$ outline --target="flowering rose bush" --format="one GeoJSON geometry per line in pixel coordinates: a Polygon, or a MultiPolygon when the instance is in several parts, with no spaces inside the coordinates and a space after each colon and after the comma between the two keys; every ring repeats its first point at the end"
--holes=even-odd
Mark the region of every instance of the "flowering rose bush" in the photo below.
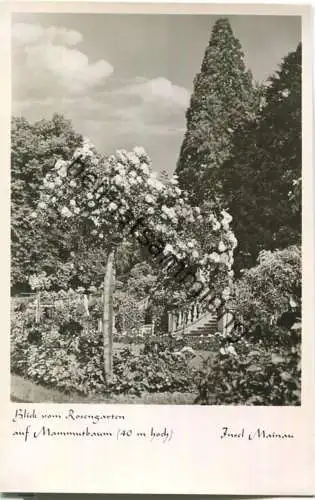
{"type": "MultiPolygon", "coordinates": [[[[80,226],[78,231],[93,246],[107,251],[131,235],[135,237],[141,245],[147,245],[151,255],[156,258],[156,264],[162,278],[160,282],[175,289],[176,285],[173,280],[168,279],[167,267],[157,265],[161,258],[172,257],[185,264],[186,268],[201,269],[199,279],[204,285],[211,284],[212,293],[225,300],[229,292],[232,277],[233,251],[237,242],[229,226],[232,217],[225,211],[217,213],[214,208],[204,207],[193,207],[189,205],[187,194],[179,188],[176,176],[163,184],[151,170],[151,162],[143,148],[136,147],[131,153],[121,150],[107,158],[99,157],[89,142],[85,141],[82,147],[75,152],[72,161],[59,160],[45,178],[37,211],[33,214],[38,223],[49,226],[50,217],[60,217],[60,224],[68,225],[71,220],[80,226]],[[194,236],[204,234],[207,227],[207,242],[194,236]],[[145,219],[145,223],[138,223],[145,219]]],[[[75,264],[75,251],[73,257],[75,264]]]]}
{"type": "Polygon", "coordinates": [[[32,290],[37,291],[45,290],[49,290],[51,286],[51,278],[47,276],[46,272],[43,272],[39,274],[34,274],[29,276],[29,284],[32,290]]]}

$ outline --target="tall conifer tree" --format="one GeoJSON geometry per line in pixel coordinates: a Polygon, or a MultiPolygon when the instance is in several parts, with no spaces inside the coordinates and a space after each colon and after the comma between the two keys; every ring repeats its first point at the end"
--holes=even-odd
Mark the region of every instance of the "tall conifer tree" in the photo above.
{"type": "Polygon", "coordinates": [[[220,167],[229,155],[231,141],[234,132],[242,121],[252,116],[257,100],[253,86],[251,72],[246,70],[243,54],[240,43],[234,36],[228,19],[217,20],[213,28],[211,37],[202,62],[201,70],[197,75],[194,82],[194,88],[189,107],[186,114],[187,128],[176,169],[181,187],[188,190],[193,201],[199,203],[216,195],[220,195],[220,182],[218,174],[220,167]]]}
{"type": "Polygon", "coordinates": [[[270,78],[265,94],[265,104],[256,120],[250,121],[235,134],[233,151],[221,171],[224,199],[233,217],[232,225],[239,242],[237,251],[236,268],[249,267],[255,263],[258,253],[264,249],[268,250],[281,249],[301,242],[301,208],[300,191],[302,131],[301,126],[301,89],[302,51],[300,43],[296,50],[287,55],[283,60],[277,72],[270,78]]]}

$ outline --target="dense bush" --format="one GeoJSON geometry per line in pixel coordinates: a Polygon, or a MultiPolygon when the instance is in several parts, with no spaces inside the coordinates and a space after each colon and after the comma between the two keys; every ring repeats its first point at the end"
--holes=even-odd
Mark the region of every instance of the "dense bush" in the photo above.
{"type": "Polygon", "coordinates": [[[198,379],[198,397],[196,402],[203,404],[243,404],[266,405],[300,405],[301,375],[301,253],[298,247],[294,246],[284,250],[272,252],[261,252],[257,266],[246,271],[241,279],[235,284],[232,302],[234,309],[237,328],[228,337],[219,339],[220,345],[216,356],[210,358],[199,372],[198,379]]]}
{"type": "Polygon", "coordinates": [[[186,355],[183,353],[175,353],[167,349],[156,352],[153,350],[141,350],[137,356],[127,348],[125,348],[118,353],[114,355],[114,375],[109,387],[110,392],[117,394],[134,394],[139,396],[144,392],[191,392],[194,387],[194,380],[193,371],[189,368],[186,355]]]}
{"type": "Polygon", "coordinates": [[[128,293],[119,290],[115,293],[115,297],[117,310],[115,317],[115,325],[118,331],[122,333],[136,331],[140,329],[144,322],[145,311],[140,309],[138,306],[138,301],[135,297],[128,293]]]}
{"type": "Polygon", "coordinates": [[[154,342],[148,344],[136,354],[125,348],[114,354],[114,375],[109,384],[105,384],[103,365],[103,336],[90,325],[86,325],[77,330],[73,330],[74,320],[70,321],[61,318],[59,325],[54,321],[48,319],[39,325],[26,320],[19,312],[12,321],[11,344],[11,371],[46,386],[62,390],[67,393],[73,391],[83,394],[99,393],[128,394],[139,395],[143,392],[190,392],[193,382],[193,374],[189,368],[187,354],[173,353],[166,344],[164,349],[154,349],[154,342]]]}
{"type": "MultiPolygon", "coordinates": [[[[301,377],[301,359],[300,346],[293,341],[291,347],[278,348],[274,351],[265,348],[261,345],[256,345],[243,338],[231,346],[221,348],[217,356],[206,361],[204,366],[197,375],[198,397],[195,402],[201,404],[274,405],[300,405],[301,377]]],[[[294,338],[298,334],[299,330],[295,330],[294,338]]]]}
{"type": "Polygon", "coordinates": [[[198,392],[197,404],[211,404],[296,405],[300,403],[300,329],[295,328],[287,333],[287,343],[271,349],[242,337],[223,339],[217,335],[212,338],[212,351],[215,355],[205,362],[205,366],[197,371],[187,362],[193,355],[192,350],[187,347],[182,350],[175,339],[157,337],[146,341],[145,345],[136,353],[125,347],[114,354],[114,376],[107,387],[103,375],[103,359],[102,336],[93,329],[84,329],[76,336],[63,334],[49,321],[39,328],[37,325],[25,326],[21,315],[17,315],[12,323],[11,360],[12,371],[46,386],[56,388],[66,392],[76,391],[82,394],[100,393],[105,394],[129,394],[140,395],[145,392],[198,392]]]}
{"type": "Polygon", "coordinates": [[[114,335],[113,339],[115,343],[124,345],[155,346],[155,350],[165,350],[166,348],[170,350],[179,350],[185,347],[190,347],[195,350],[210,351],[218,352],[218,351],[222,345],[222,339],[218,333],[217,334],[208,336],[204,335],[192,335],[186,334],[183,336],[172,336],[168,334],[155,335],[151,336],[133,335],[125,335],[123,336],[118,334],[114,335]]]}
{"type": "Polygon", "coordinates": [[[301,329],[299,321],[301,284],[300,253],[299,248],[293,247],[283,251],[262,253],[258,266],[246,272],[235,288],[233,298],[237,325],[241,326],[227,337],[219,334],[210,337],[176,336],[165,335],[145,336],[115,335],[114,339],[127,345],[138,344],[137,349],[121,348],[114,355],[114,376],[105,384],[103,368],[103,340],[93,320],[86,315],[80,294],[73,292],[41,292],[42,301],[53,302],[55,313],[42,319],[40,324],[34,323],[34,308],[31,303],[19,305],[12,320],[11,359],[12,371],[44,385],[56,388],[66,392],[76,391],[82,394],[128,394],[139,395],[143,393],[184,392],[198,393],[195,404],[296,405],[300,404],[301,369],[300,364],[301,329]],[[201,369],[193,368],[188,360],[194,355],[191,349],[207,351],[212,354],[201,369]]]}
{"type": "Polygon", "coordinates": [[[244,272],[243,277],[235,284],[232,305],[235,312],[236,321],[240,323],[245,331],[261,338],[272,345],[276,343],[282,343],[286,336],[286,332],[300,315],[301,309],[301,251],[299,247],[293,246],[284,250],[272,252],[264,251],[259,256],[258,265],[244,272]],[[284,335],[279,336],[280,332],[278,326],[284,328],[284,335]]]}
{"type": "Polygon", "coordinates": [[[49,320],[39,325],[25,323],[21,315],[17,315],[12,322],[11,335],[11,371],[43,385],[56,388],[66,392],[75,391],[85,394],[102,390],[104,386],[102,351],[102,337],[92,328],[83,329],[79,334],[74,335],[72,330],[67,331],[65,322],[60,322],[59,326],[49,320]]]}

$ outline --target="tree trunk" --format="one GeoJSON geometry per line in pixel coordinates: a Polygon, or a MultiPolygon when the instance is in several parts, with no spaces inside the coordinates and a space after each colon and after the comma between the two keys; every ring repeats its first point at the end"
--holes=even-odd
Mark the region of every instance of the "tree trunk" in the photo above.
{"type": "Polygon", "coordinates": [[[104,357],[104,370],[106,381],[107,381],[111,378],[113,367],[113,297],[115,277],[115,253],[113,249],[109,254],[107,261],[106,270],[104,281],[103,306],[103,335],[104,357]]]}

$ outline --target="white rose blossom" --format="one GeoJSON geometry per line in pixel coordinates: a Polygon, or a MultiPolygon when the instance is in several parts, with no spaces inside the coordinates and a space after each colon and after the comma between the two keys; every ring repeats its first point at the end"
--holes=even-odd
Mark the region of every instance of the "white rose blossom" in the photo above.
{"type": "Polygon", "coordinates": [[[62,207],[61,212],[61,214],[65,217],[71,217],[73,215],[71,211],[66,207],[64,207],[66,206],[62,207]]]}
{"type": "Polygon", "coordinates": [[[221,224],[216,220],[215,219],[212,223],[212,227],[214,231],[219,230],[221,228],[221,224]]]}
{"type": "Polygon", "coordinates": [[[140,163],[140,161],[138,157],[135,153],[129,153],[128,155],[128,159],[130,163],[134,166],[138,166],[140,163]]]}
{"type": "Polygon", "coordinates": [[[149,204],[154,204],[155,202],[155,201],[152,195],[147,194],[145,197],[145,202],[149,204]]]}
{"type": "Polygon", "coordinates": [[[58,159],[55,164],[54,169],[57,170],[58,170],[63,167],[67,165],[67,164],[64,160],[60,159],[58,159]]]}
{"type": "Polygon", "coordinates": [[[170,244],[166,244],[163,251],[163,254],[166,255],[169,253],[174,253],[174,249],[170,244]]]}
{"type": "Polygon", "coordinates": [[[117,209],[117,204],[113,202],[112,202],[108,205],[108,209],[111,211],[113,211],[117,209]]]}
{"type": "Polygon", "coordinates": [[[135,154],[136,155],[141,158],[141,157],[145,157],[147,156],[146,153],[145,149],[142,147],[137,146],[135,147],[134,147],[133,151],[135,154]]]}
{"type": "Polygon", "coordinates": [[[218,250],[221,252],[225,252],[225,251],[227,248],[225,244],[221,241],[220,242],[218,246],[218,250]]]}
{"type": "Polygon", "coordinates": [[[58,175],[63,178],[67,177],[67,167],[61,167],[58,172],[58,175]]]}
{"type": "Polygon", "coordinates": [[[114,182],[117,186],[121,186],[123,182],[123,179],[122,178],[119,174],[115,176],[113,180],[114,182]]]}
{"type": "Polygon", "coordinates": [[[223,217],[223,219],[227,221],[227,223],[230,223],[233,219],[231,215],[227,212],[224,210],[222,210],[221,213],[223,217]]]}
{"type": "Polygon", "coordinates": [[[209,256],[210,260],[212,260],[212,261],[217,263],[220,262],[220,257],[218,253],[214,252],[212,252],[209,256]]]}
{"type": "Polygon", "coordinates": [[[144,163],[141,163],[140,167],[142,171],[146,176],[149,175],[150,171],[148,165],[144,163]]]}

